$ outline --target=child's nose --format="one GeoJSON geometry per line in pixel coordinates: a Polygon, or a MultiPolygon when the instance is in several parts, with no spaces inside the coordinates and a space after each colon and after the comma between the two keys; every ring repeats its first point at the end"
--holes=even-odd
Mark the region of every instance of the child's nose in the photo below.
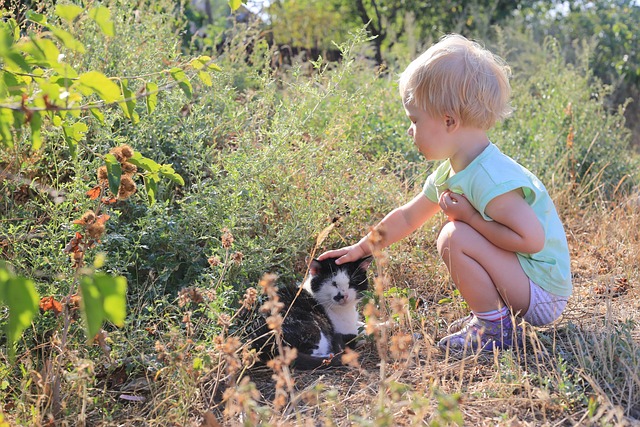
{"type": "Polygon", "coordinates": [[[413,137],[413,126],[410,126],[407,131],[407,134],[411,137],[413,137]]]}

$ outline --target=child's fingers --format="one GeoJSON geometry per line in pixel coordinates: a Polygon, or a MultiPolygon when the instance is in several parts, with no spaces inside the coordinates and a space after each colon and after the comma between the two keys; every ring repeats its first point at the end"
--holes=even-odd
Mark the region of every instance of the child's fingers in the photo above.
{"type": "Polygon", "coordinates": [[[331,258],[336,258],[341,257],[346,254],[348,250],[344,248],[333,250],[332,250],[322,253],[317,259],[320,261],[331,258]]]}

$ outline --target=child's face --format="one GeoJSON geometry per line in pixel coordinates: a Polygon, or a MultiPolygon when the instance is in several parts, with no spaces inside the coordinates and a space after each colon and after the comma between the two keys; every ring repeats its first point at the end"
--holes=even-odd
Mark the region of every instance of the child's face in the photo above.
{"type": "Polygon", "coordinates": [[[449,140],[449,132],[447,132],[447,117],[432,117],[425,111],[419,107],[409,104],[405,104],[405,111],[411,123],[407,133],[412,137],[417,148],[424,157],[428,160],[443,160],[449,158],[452,154],[453,147],[449,140]]]}

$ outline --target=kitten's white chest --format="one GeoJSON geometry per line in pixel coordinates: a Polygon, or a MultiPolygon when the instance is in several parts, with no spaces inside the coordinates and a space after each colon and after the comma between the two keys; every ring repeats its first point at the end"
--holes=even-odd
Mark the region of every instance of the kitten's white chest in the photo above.
{"type": "Polygon", "coordinates": [[[327,314],[333,324],[335,332],[342,334],[352,334],[357,335],[359,327],[359,317],[354,303],[353,305],[343,306],[336,306],[326,309],[327,314]]]}

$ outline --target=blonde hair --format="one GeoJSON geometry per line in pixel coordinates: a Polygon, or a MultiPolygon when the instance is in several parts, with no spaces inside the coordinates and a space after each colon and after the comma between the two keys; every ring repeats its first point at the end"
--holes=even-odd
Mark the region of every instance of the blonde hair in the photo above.
{"type": "Polygon", "coordinates": [[[400,76],[399,87],[403,103],[420,107],[433,117],[448,115],[454,117],[461,125],[489,129],[498,121],[507,117],[512,112],[509,102],[511,90],[509,83],[510,69],[503,60],[478,44],[460,35],[447,35],[412,62],[400,76]]]}

